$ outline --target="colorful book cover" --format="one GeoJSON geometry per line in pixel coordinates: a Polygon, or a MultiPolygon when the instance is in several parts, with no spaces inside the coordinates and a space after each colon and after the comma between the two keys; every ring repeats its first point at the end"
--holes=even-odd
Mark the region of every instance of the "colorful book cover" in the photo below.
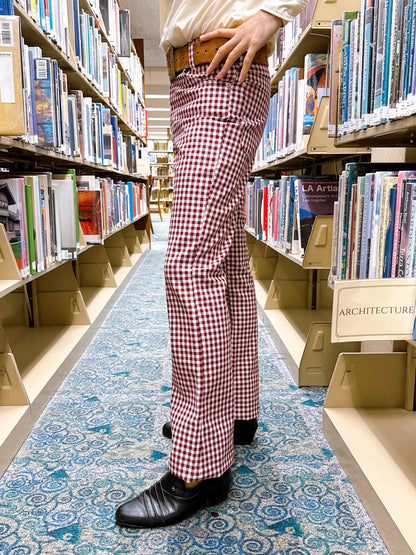
{"type": "Polygon", "coordinates": [[[34,84],[36,107],[36,115],[38,134],[38,142],[40,146],[49,147],[53,147],[57,146],[57,141],[54,116],[54,106],[55,98],[54,98],[51,60],[48,58],[38,58],[34,60],[35,73],[34,84]]]}
{"type": "Polygon", "coordinates": [[[385,240],[383,263],[383,278],[391,278],[392,262],[393,237],[394,235],[394,218],[397,195],[397,185],[390,189],[389,194],[389,202],[388,223],[385,240]]]}
{"type": "Polygon", "coordinates": [[[366,279],[368,275],[369,253],[371,237],[372,212],[374,189],[374,173],[366,173],[365,178],[365,187],[363,205],[363,219],[360,254],[360,266],[359,279],[366,279]]]}
{"type": "Polygon", "coordinates": [[[296,180],[299,194],[299,227],[298,231],[300,238],[301,253],[305,251],[316,216],[321,215],[332,215],[334,202],[338,200],[338,188],[339,182],[335,179],[328,179],[310,178],[308,179],[300,178],[296,180]]]}
{"type": "Polygon", "coordinates": [[[327,54],[307,54],[305,57],[305,61],[304,68],[306,84],[306,95],[305,112],[303,120],[303,134],[308,136],[311,132],[312,126],[316,115],[320,99],[327,87],[327,75],[326,71],[327,67],[327,54]]]}
{"type": "Polygon", "coordinates": [[[332,21],[331,28],[331,43],[329,73],[329,101],[328,124],[328,137],[336,137],[337,121],[338,97],[339,91],[340,69],[340,56],[342,45],[342,20],[338,19],[332,21]]]}
{"type": "Polygon", "coordinates": [[[100,190],[78,190],[78,201],[79,219],[84,236],[87,243],[103,243],[102,203],[102,196],[100,190]]]}
{"type": "Polygon", "coordinates": [[[368,124],[368,121],[365,116],[369,114],[371,105],[372,71],[371,71],[373,60],[372,37],[373,33],[374,11],[373,0],[367,0],[366,3],[364,19],[364,30],[363,53],[362,78],[361,101],[361,112],[363,116],[363,123],[365,128],[368,124]]]}
{"type": "Polygon", "coordinates": [[[413,277],[414,261],[415,256],[416,240],[416,180],[411,180],[412,187],[411,188],[411,197],[410,220],[408,244],[406,253],[405,272],[405,277],[408,278],[413,277]]]}
{"type": "Polygon", "coordinates": [[[0,197],[3,203],[2,212],[2,221],[15,258],[22,277],[28,277],[29,273],[29,263],[27,241],[27,230],[25,208],[24,183],[23,178],[8,178],[4,179],[0,179],[0,197]]]}
{"type": "Polygon", "coordinates": [[[401,217],[400,228],[400,234],[398,254],[397,260],[396,277],[405,277],[407,256],[409,245],[409,238],[411,234],[410,228],[411,224],[411,215],[413,191],[414,186],[416,183],[416,179],[404,179],[402,187],[401,217]]]}
{"type": "Polygon", "coordinates": [[[387,175],[382,177],[381,189],[380,208],[379,225],[378,244],[376,260],[376,278],[382,278],[384,269],[384,260],[386,237],[388,228],[394,228],[393,216],[390,213],[390,190],[395,186],[397,191],[397,182],[398,180],[397,175],[391,176],[387,175]]]}
{"type": "Polygon", "coordinates": [[[342,15],[343,29],[342,39],[341,60],[340,65],[341,69],[339,103],[339,124],[345,123],[348,119],[348,105],[349,87],[353,85],[350,81],[349,71],[350,63],[350,35],[351,21],[357,17],[357,11],[344,11],[342,15]]]}
{"type": "Polygon", "coordinates": [[[393,241],[392,250],[392,260],[391,277],[396,277],[398,255],[399,249],[400,234],[401,216],[401,204],[403,196],[403,181],[406,179],[416,179],[416,172],[410,171],[398,171],[397,195],[396,206],[395,208],[394,225],[393,241]]]}
{"type": "Polygon", "coordinates": [[[26,212],[26,216],[28,239],[29,268],[30,274],[32,275],[36,273],[36,265],[35,242],[35,237],[34,226],[33,213],[32,190],[32,185],[25,180],[25,192],[26,212]]]}
{"type": "Polygon", "coordinates": [[[12,0],[0,0],[0,15],[14,15],[14,1],[12,0]]]}

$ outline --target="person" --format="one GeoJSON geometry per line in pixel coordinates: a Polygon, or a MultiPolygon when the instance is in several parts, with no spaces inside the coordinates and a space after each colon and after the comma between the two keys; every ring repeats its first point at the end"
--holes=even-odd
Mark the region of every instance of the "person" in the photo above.
{"type": "Polygon", "coordinates": [[[151,487],[120,506],[116,512],[116,523],[121,526],[136,528],[167,526],[180,521],[207,505],[213,505],[227,499],[232,478],[233,443],[250,444],[256,431],[259,403],[257,338],[258,326],[254,284],[249,266],[245,232],[245,190],[269,111],[271,90],[267,53],[273,46],[276,33],[281,25],[295,16],[304,6],[307,0],[250,0],[238,2],[226,0],[192,2],[188,0],[161,0],[162,47],[166,50],[170,75],[171,128],[174,148],[174,193],[165,266],[166,293],[172,354],[172,378],[171,421],[164,426],[162,433],[173,440],[167,473],[151,487]]]}

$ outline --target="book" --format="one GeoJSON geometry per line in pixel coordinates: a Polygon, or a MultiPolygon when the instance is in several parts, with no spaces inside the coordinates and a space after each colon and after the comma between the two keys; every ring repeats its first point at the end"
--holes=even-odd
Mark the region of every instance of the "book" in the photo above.
{"type": "Polygon", "coordinates": [[[78,189],[77,193],[79,216],[80,223],[84,237],[87,243],[103,243],[102,203],[102,197],[101,190],[86,190],[78,189]]]}
{"type": "Polygon", "coordinates": [[[16,177],[0,178],[0,194],[3,203],[2,214],[2,221],[22,278],[28,277],[30,273],[29,262],[26,214],[26,207],[24,185],[24,179],[16,177]]]}
{"type": "Polygon", "coordinates": [[[52,63],[50,58],[36,58],[34,61],[34,84],[36,107],[36,116],[38,135],[38,141],[40,146],[49,147],[53,147],[57,146],[56,118],[54,104],[55,104],[54,87],[54,80],[52,74],[52,63]]]}
{"type": "Polygon", "coordinates": [[[334,202],[338,200],[338,189],[339,183],[337,179],[321,179],[317,177],[308,179],[300,178],[295,179],[295,184],[297,191],[299,218],[298,231],[300,244],[301,254],[305,251],[316,216],[321,215],[332,215],[334,208],[334,202]]]}
{"type": "Polygon", "coordinates": [[[20,36],[20,18],[12,15],[0,15],[0,73],[1,77],[0,90],[0,134],[15,136],[23,135],[27,132],[25,117],[23,90],[22,55],[20,36]]]}
{"type": "Polygon", "coordinates": [[[5,15],[9,16],[10,15],[14,15],[14,4],[13,0],[0,0],[0,15],[5,15]]]}
{"type": "Polygon", "coordinates": [[[331,41],[329,71],[329,101],[328,124],[328,137],[336,137],[338,102],[340,71],[339,63],[342,46],[342,20],[338,19],[331,22],[331,41]]]}
{"type": "Polygon", "coordinates": [[[394,221],[395,209],[397,197],[397,185],[396,185],[389,189],[388,202],[388,224],[386,232],[384,248],[383,265],[383,269],[382,278],[391,278],[392,262],[393,243],[394,229],[394,221]]]}
{"type": "Polygon", "coordinates": [[[120,9],[119,12],[120,45],[119,52],[120,57],[130,57],[131,47],[130,17],[130,11],[126,9],[120,9]]]}
{"type": "Polygon", "coordinates": [[[305,70],[305,79],[306,95],[305,108],[303,120],[303,134],[307,135],[311,133],[312,126],[315,118],[321,97],[324,96],[327,90],[327,75],[326,71],[327,65],[327,54],[307,54],[305,57],[304,72],[305,70]]]}

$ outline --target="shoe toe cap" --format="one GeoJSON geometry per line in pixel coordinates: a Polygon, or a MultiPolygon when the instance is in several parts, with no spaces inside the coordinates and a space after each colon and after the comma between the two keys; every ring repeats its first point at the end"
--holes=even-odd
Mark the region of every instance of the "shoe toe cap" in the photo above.
{"type": "Polygon", "coordinates": [[[145,524],[148,518],[148,515],[145,507],[137,498],[137,497],[119,506],[116,511],[115,516],[116,523],[122,525],[139,527],[145,524]]]}

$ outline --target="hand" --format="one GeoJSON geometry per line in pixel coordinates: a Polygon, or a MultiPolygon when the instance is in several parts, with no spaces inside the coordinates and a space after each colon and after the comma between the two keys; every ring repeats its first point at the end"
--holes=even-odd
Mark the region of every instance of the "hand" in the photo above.
{"type": "Polygon", "coordinates": [[[216,77],[222,79],[238,58],[246,52],[241,73],[239,77],[239,83],[243,82],[252,64],[255,55],[268,41],[277,31],[282,26],[283,21],[278,17],[268,12],[260,10],[239,26],[235,28],[221,28],[207,33],[200,36],[199,39],[202,42],[215,38],[225,38],[229,39],[226,44],[220,47],[207,70],[208,74],[212,74],[219,65],[221,61],[225,60],[223,67],[216,77]]]}

